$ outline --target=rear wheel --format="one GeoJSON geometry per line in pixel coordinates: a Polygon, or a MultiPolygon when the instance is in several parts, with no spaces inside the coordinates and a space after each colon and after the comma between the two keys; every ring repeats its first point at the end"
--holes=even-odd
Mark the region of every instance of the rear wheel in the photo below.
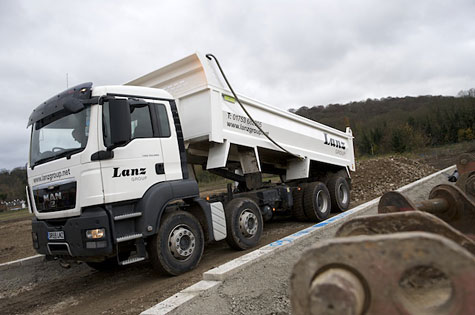
{"type": "Polygon", "coordinates": [[[292,214],[294,218],[300,221],[307,221],[309,220],[306,215],[304,210],[303,199],[305,184],[301,184],[297,187],[292,190],[293,201],[292,214]]]}
{"type": "Polygon", "coordinates": [[[244,250],[256,246],[261,238],[263,227],[263,219],[259,207],[253,200],[246,198],[235,198],[226,205],[225,210],[227,233],[226,242],[233,248],[239,250],[244,250]]]}
{"type": "Polygon", "coordinates": [[[331,201],[331,208],[334,210],[338,210],[342,212],[349,209],[350,201],[350,187],[346,178],[340,172],[331,176],[328,182],[328,189],[330,193],[331,201]]]}
{"type": "Polygon", "coordinates": [[[161,273],[172,275],[178,275],[191,270],[195,268],[200,261],[203,254],[204,246],[204,235],[199,221],[190,213],[183,211],[175,211],[164,214],[162,218],[158,233],[154,235],[148,245],[148,251],[152,265],[155,269],[161,273]]]}
{"type": "Polygon", "coordinates": [[[327,188],[324,183],[320,182],[312,182],[305,187],[304,192],[304,210],[306,215],[310,220],[315,222],[322,221],[328,218],[331,210],[331,205],[330,194],[327,188]]]}

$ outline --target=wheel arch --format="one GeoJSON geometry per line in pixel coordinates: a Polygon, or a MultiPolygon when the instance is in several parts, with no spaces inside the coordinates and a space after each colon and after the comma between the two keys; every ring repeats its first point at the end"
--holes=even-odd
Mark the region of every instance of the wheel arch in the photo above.
{"type": "Polygon", "coordinates": [[[150,236],[156,234],[160,225],[160,221],[168,205],[173,202],[179,200],[187,200],[197,198],[199,197],[199,191],[197,182],[194,180],[189,179],[185,180],[178,180],[158,183],[150,187],[138,202],[136,207],[137,211],[142,212],[142,215],[137,222],[137,230],[142,231],[144,237],[150,236]]]}
{"type": "Polygon", "coordinates": [[[211,207],[209,203],[204,200],[200,198],[196,198],[187,201],[189,208],[181,209],[191,213],[199,222],[202,228],[205,239],[205,243],[210,242],[214,240],[213,227],[211,212],[211,207]]]}
{"type": "Polygon", "coordinates": [[[344,174],[344,178],[345,176],[351,188],[351,179],[350,172],[347,166],[343,166],[326,163],[320,161],[312,160],[310,162],[310,171],[308,177],[297,180],[290,181],[289,184],[299,185],[300,184],[310,183],[316,181],[320,181],[327,185],[329,179],[335,174],[339,173],[344,174]]]}

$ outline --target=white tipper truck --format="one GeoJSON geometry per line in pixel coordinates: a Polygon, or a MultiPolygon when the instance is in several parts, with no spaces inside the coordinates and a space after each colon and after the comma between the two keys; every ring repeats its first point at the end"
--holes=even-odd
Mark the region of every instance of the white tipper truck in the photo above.
{"type": "Polygon", "coordinates": [[[350,172],[355,170],[353,136],[349,128],[344,132],[234,93],[214,56],[196,53],[121,86],[96,86],[86,83],[70,88],[39,105],[31,114],[28,124],[31,128],[30,156],[27,166],[28,180],[27,193],[30,211],[35,215],[32,221],[32,237],[34,249],[48,258],[83,261],[100,270],[148,259],[159,272],[175,275],[191,270],[199,263],[206,243],[225,239],[231,247],[241,250],[257,245],[262,234],[263,222],[277,215],[292,215],[298,219],[317,222],[327,218],[331,210],[348,210],[350,198],[350,172]],[[228,179],[227,192],[201,199],[195,175],[195,167],[200,167],[228,179]],[[262,174],[273,174],[281,180],[277,183],[263,181],[262,174]]]}

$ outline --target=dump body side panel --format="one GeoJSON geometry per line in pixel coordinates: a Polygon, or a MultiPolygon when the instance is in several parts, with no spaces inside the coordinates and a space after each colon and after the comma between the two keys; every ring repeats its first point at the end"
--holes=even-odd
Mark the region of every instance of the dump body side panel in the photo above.
{"type": "MultiPolygon", "coordinates": [[[[197,53],[192,55],[130,82],[126,85],[144,86],[164,89],[176,98],[183,127],[185,140],[189,143],[201,143],[193,147],[204,150],[203,156],[211,154],[209,142],[222,143],[226,141],[231,144],[274,151],[283,155],[278,159],[273,155],[267,163],[276,163],[288,165],[291,159],[295,157],[284,152],[264,136],[260,130],[256,127],[233,97],[214,64],[201,54],[197,53]]],[[[240,100],[259,126],[276,142],[291,153],[310,160],[346,167],[351,170],[355,169],[353,146],[353,137],[350,130],[343,132],[244,96],[239,96],[240,100]]]]}

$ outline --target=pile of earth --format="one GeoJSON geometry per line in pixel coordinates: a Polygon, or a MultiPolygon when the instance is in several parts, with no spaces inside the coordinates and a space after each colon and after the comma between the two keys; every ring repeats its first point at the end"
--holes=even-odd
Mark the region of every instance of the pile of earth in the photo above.
{"type": "Polygon", "coordinates": [[[408,158],[401,156],[390,156],[388,157],[380,157],[372,159],[364,159],[356,162],[356,171],[352,175],[352,206],[354,206],[373,199],[380,196],[386,192],[391,191],[406,185],[437,171],[435,168],[418,160],[408,158]]]}

